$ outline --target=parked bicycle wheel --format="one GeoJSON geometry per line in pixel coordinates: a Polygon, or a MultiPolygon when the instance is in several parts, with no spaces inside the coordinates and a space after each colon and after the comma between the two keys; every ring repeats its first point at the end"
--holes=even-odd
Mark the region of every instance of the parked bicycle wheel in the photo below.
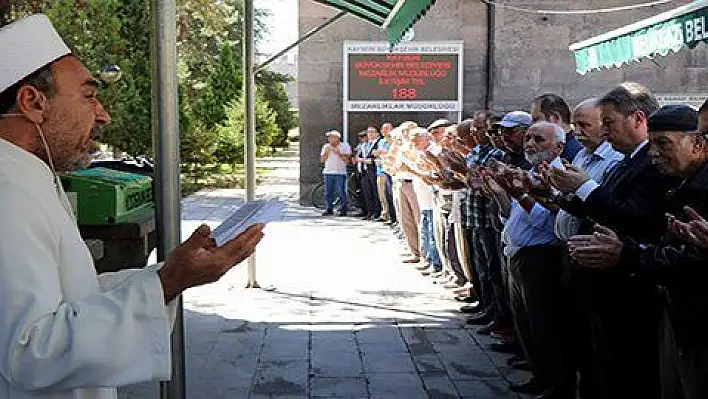
{"type": "Polygon", "coordinates": [[[312,204],[315,208],[324,210],[326,208],[325,191],[324,183],[320,183],[312,190],[310,199],[312,204]]]}

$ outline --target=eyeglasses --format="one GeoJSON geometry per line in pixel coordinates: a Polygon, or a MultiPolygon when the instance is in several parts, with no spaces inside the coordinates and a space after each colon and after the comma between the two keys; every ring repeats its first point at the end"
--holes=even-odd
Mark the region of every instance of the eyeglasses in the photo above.
{"type": "Polygon", "coordinates": [[[525,131],[528,127],[529,126],[521,125],[517,125],[519,126],[511,127],[500,127],[500,134],[504,135],[507,134],[511,134],[519,130],[525,131]]]}

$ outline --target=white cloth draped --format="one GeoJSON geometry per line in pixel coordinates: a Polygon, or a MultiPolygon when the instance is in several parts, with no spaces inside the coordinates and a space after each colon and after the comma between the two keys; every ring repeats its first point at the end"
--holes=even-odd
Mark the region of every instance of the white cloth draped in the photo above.
{"type": "Polygon", "coordinates": [[[170,374],[170,339],[175,307],[164,303],[162,288],[157,273],[158,265],[142,269],[125,270],[117,273],[97,275],[91,256],[66,205],[64,192],[54,184],[54,176],[48,167],[35,156],[0,138],[0,303],[0,399],[105,399],[117,397],[116,387],[149,380],[168,379],[170,374]]]}

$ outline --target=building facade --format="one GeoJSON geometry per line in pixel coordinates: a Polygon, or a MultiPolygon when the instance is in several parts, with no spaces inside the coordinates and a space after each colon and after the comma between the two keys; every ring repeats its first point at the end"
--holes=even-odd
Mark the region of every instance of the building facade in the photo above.
{"type": "MultiPolygon", "coordinates": [[[[464,40],[464,115],[469,115],[488,106],[497,111],[528,110],[531,100],[538,94],[553,92],[565,97],[571,105],[589,97],[599,96],[622,81],[634,81],[647,85],[657,94],[708,93],[708,53],[704,45],[652,60],[646,60],[616,68],[592,72],[582,75],[576,74],[573,53],[567,48],[571,44],[691,2],[687,0],[643,8],[607,13],[560,15],[541,14],[496,7],[490,20],[487,4],[474,0],[438,0],[425,17],[414,26],[414,41],[464,40]],[[492,74],[488,86],[488,70],[492,74]]],[[[299,47],[298,96],[300,116],[301,202],[307,203],[311,189],[321,181],[319,151],[325,140],[324,132],[331,129],[342,129],[343,63],[343,44],[345,40],[385,41],[386,37],[381,29],[353,16],[346,16],[299,47]]],[[[378,125],[386,121],[397,123],[410,119],[426,123],[445,115],[408,113],[402,114],[359,113],[350,115],[348,124],[349,142],[354,143],[355,133],[369,125],[378,125]]],[[[555,0],[551,1],[512,1],[503,4],[530,10],[573,10],[607,8],[625,6],[627,0],[585,1],[555,0]]],[[[335,15],[338,11],[308,0],[299,0],[299,30],[303,34],[335,15]]]]}

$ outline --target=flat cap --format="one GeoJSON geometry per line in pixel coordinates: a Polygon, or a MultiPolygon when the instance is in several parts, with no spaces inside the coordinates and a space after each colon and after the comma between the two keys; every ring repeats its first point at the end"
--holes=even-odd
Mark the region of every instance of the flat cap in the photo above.
{"type": "Polygon", "coordinates": [[[665,105],[650,115],[648,119],[648,131],[670,131],[693,132],[697,130],[698,120],[698,112],[690,106],[684,105],[665,105]]]}
{"type": "Polygon", "coordinates": [[[446,127],[451,126],[453,123],[446,119],[438,119],[428,126],[427,130],[430,131],[437,128],[446,127]]]}

